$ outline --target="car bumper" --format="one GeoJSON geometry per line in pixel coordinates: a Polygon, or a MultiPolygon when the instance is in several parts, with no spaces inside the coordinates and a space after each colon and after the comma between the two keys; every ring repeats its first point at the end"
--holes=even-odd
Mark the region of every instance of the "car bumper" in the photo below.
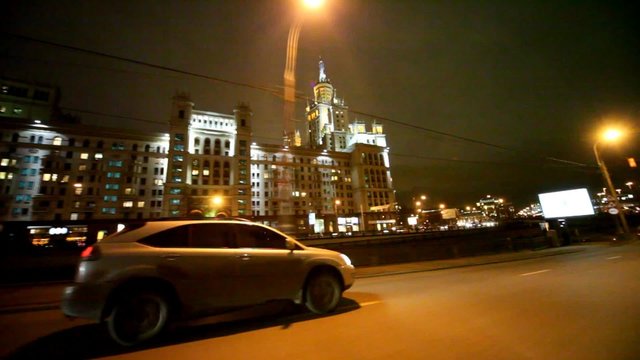
{"type": "Polygon", "coordinates": [[[66,316],[92,319],[97,321],[101,321],[102,312],[108,292],[106,288],[102,286],[83,284],[75,284],[65,288],[62,296],[61,309],[66,316]]]}
{"type": "Polygon", "coordinates": [[[355,270],[354,266],[350,265],[344,265],[346,266],[342,266],[341,273],[342,271],[344,286],[344,290],[347,290],[352,287],[355,281],[355,270]]]}

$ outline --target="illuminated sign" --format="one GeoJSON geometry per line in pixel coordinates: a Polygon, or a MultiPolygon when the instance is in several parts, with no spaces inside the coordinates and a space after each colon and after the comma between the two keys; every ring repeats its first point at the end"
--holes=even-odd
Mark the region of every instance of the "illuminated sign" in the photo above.
{"type": "Polygon", "coordinates": [[[594,211],[592,203],[586,188],[547,193],[543,193],[538,195],[542,209],[545,218],[557,218],[577,216],[594,215],[594,211]]]}

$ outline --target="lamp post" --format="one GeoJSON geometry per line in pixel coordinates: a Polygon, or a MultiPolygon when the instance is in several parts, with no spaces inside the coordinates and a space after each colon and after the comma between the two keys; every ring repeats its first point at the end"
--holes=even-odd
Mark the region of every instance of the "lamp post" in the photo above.
{"type": "MultiPolygon", "coordinates": [[[[616,191],[606,166],[604,162],[600,157],[598,149],[598,144],[602,141],[598,141],[594,144],[593,149],[597,163],[605,181],[606,186],[611,194],[611,200],[613,203],[619,217],[622,226],[622,230],[623,234],[629,234],[629,228],[622,208],[620,205],[616,191]]],[[[614,141],[623,135],[619,130],[607,130],[603,135],[603,140],[608,141],[614,141]]]]}

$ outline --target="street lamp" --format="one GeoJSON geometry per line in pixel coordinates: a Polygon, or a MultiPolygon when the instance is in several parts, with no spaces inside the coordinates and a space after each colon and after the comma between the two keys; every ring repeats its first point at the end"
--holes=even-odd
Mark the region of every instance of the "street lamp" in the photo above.
{"type": "Polygon", "coordinates": [[[604,161],[600,157],[598,149],[598,144],[602,141],[610,142],[615,141],[623,135],[622,132],[616,129],[607,129],[602,135],[602,139],[594,144],[593,149],[597,163],[602,173],[607,187],[611,195],[611,201],[612,201],[622,224],[622,230],[624,234],[629,234],[629,229],[623,210],[620,205],[616,191],[604,161]]]}
{"type": "Polygon", "coordinates": [[[224,198],[220,195],[215,195],[210,198],[210,205],[209,209],[204,216],[207,217],[211,217],[218,216],[221,214],[221,210],[224,204],[224,198]]]}

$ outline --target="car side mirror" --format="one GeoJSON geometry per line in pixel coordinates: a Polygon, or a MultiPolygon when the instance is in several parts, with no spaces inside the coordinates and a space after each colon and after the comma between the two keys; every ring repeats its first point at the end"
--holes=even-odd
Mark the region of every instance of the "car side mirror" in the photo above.
{"type": "Polygon", "coordinates": [[[292,251],[296,249],[296,244],[292,239],[288,238],[286,238],[286,247],[287,249],[292,251]]]}

